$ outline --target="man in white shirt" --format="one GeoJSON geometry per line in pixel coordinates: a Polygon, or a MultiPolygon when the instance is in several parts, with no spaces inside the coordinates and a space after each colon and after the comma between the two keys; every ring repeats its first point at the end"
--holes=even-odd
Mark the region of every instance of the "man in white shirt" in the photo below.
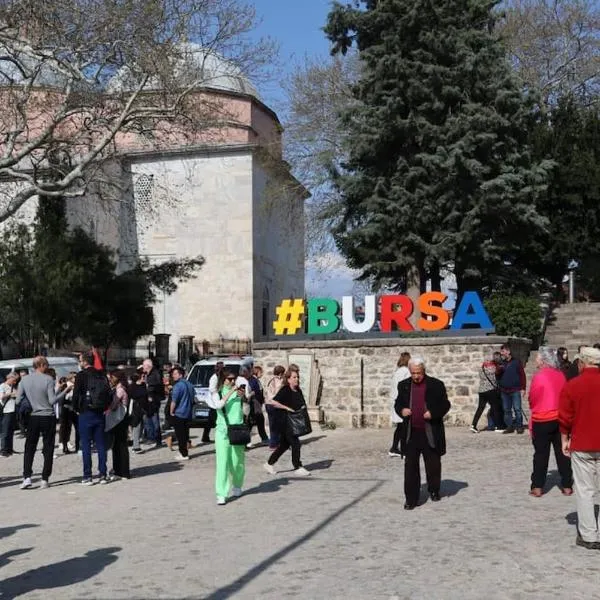
{"type": "Polygon", "coordinates": [[[17,373],[11,372],[6,376],[6,380],[0,386],[0,403],[2,410],[0,413],[0,456],[9,457],[14,453],[13,448],[13,444],[14,432],[16,424],[16,405],[15,401],[17,393],[16,386],[18,379],[17,373]]]}

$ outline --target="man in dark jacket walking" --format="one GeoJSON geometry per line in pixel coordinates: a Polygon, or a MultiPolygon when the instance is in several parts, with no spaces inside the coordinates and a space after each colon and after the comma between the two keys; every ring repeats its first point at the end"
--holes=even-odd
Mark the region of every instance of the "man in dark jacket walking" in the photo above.
{"type": "Polygon", "coordinates": [[[395,404],[395,412],[403,417],[401,436],[401,453],[405,458],[405,471],[404,484],[406,501],[403,508],[411,510],[418,506],[421,481],[420,476],[420,455],[424,460],[429,494],[432,501],[436,502],[440,500],[441,470],[441,457],[446,453],[446,445],[443,418],[451,408],[443,381],[426,375],[424,360],[418,357],[412,357],[408,365],[411,377],[398,383],[398,394],[395,404]]]}
{"type": "Polygon", "coordinates": [[[509,346],[505,344],[501,346],[500,352],[502,357],[503,362],[499,370],[498,380],[502,401],[506,428],[503,433],[508,434],[512,433],[516,430],[519,435],[524,432],[523,422],[522,401],[521,393],[526,390],[526,378],[521,361],[513,357],[509,346]],[[513,408],[515,415],[514,426],[513,423],[513,408]]]}
{"type": "Polygon", "coordinates": [[[165,397],[165,391],[161,373],[154,365],[151,359],[145,359],[143,362],[143,370],[146,375],[145,379],[148,395],[147,413],[148,417],[145,425],[151,429],[148,433],[155,443],[156,448],[162,447],[162,434],[160,424],[160,410],[162,402],[165,397]]]}

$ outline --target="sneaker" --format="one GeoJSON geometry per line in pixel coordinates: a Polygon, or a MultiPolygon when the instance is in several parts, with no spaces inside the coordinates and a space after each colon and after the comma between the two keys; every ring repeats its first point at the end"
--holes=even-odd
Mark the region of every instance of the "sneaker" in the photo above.
{"type": "Polygon", "coordinates": [[[225,505],[226,503],[226,498],[222,497],[217,497],[217,505],[225,505]]]}
{"type": "Polygon", "coordinates": [[[32,484],[31,478],[24,478],[22,484],[21,483],[20,489],[24,490],[25,489],[31,488],[32,484]]]}
{"type": "Polygon", "coordinates": [[[308,470],[303,467],[300,467],[294,470],[294,472],[298,475],[303,476],[311,476],[311,474],[308,470]]]}
{"type": "Polygon", "coordinates": [[[254,446],[252,442],[251,442],[246,445],[246,449],[252,449],[254,446]]]}
{"type": "Polygon", "coordinates": [[[189,460],[189,456],[184,456],[179,453],[175,456],[175,460],[182,461],[187,461],[189,460]]]}
{"type": "Polygon", "coordinates": [[[140,448],[133,448],[132,451],[135,454],[142,454],[143,452],[144,451],[140,448]]]}
{"type": "Polygon", "coordinates": [[[517,427],[517,431],[516,429],[517,434],[522,434],[524,433],[524,429],[523,427],[519,427],[518,429],[517,427]]]}
{"type": "Polygon", "coordinates": [[[388,456],[391,457],[400,457],[402,456],[400,452],[398,451],[390,451],[392,450],[388,451],[388,456]]]}
{"type": "Polygon", "coordinates": [[[275,475],[277,472],[273,466],[268,463],[264,463],[263,466],[266,472],[272,475],[275,475]]]}
{"type": "Polygon", "coordinates": [[[109,479],[110,482],[120,481],[122,479],[120,476],[113,474],[111,474],[108,479],[109,479]]]}
{"type": "Polygon", "coordinates": [[[85,478],[81,481],[81,485],[86,486],[92,486],[94,485],[94,481],[90,478],[85,478]]]}
{"type": "Polygon", "coordinates": [[[78,450],[77,452],[78,456],[82,456],[82,450],[78,450]]]}
{"type": "Polygon", "coordinates": [[[75,445],[70,442],[68,442],[67,445],[68,450],[72,452],[76,450],[76,449],[75,445]]]}
{"type": "Polygon", "coordinates": [[[507,430],[505,429],[497,428],[493,431],[495,431],[495,433],[503,433],[507,430]]]}
{"type": "Polygon", "coordinates": [[[471,425],[469,430],[473,433],[479,433],[479,431],[476,426],[471,425]]]}
{"type": "Polygon", "coordinates": [[[107,476],[99,476],[98,480],[99,484],[104,485],[109,483],[109,480],[107,476]]]}
{"type": "Polygon", "coordinates": [[[46,480],[42,480],[41,482],[40,489],[47,489],[51,486],[49,486],[49,482],[46,480]]]}
{"type": "Polygon", "coordinates": [[[502,432],[505,434],[511,434],[515,432],[515,429],[512,427],[508,427],[502,432]]]}
{"type": "Polygon", "coordinates": [[[232,496],[234,497],[238,497],[242,496],[242,489],[238,487],[233,487],[231,493],[232,496]]]}
{"type": "Polygon", "coordinates": [[[593,549],[596,550],[600,549],[600,543],[598,542],[585,541],[580,535],[581,534],[577,534],[576,541],[576,545],[589,549],[593,549]]]}

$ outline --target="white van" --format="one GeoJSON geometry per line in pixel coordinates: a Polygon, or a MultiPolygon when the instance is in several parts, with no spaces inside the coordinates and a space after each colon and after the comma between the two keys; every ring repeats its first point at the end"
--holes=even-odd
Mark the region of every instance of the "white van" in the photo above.
{"type": "MultiPolygon", "coordinates": [[[[79,360],[74,357],[47,357],[48,362],[50,367],[56,370],[57,379],[66,376],[70,373],[80,371],[79,360]]],[[[0,361],[0,383],[4,381],[9,372],[27,370],[29,373],[33,371],[33,358],[20,358],[0,361]]]]}
{"type": "Polygon", "coordinates": [[[190,427],[214,427],[215,419],[215,414],[209,407],[207,403],[207,398],[209,394],[208,387],[210,378],[214,373],[215,366],[217,362],[223,362],[226,369],[231,371],[236,375],[238,375],[242,366],[247,366],[251,368],[253,364],[253,358],[250,356],[239,356],[216,356],[196,362],[187,375],[187,380],[195,387],[195,401],[192,418],[190,421],[190,427]]]}

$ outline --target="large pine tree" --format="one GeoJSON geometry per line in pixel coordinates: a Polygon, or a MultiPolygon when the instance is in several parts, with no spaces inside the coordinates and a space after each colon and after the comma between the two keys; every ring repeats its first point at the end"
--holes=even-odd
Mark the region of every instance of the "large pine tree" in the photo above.
{"type": "Polygon", "coordinates": [[[546,181],[546,164],[532,161],[526,138],[535,111],[511,73],[502,45],[493,32],[495,0],[357,0],[353,6],[334,3],[325,31],[333,45],[333,52],[343,52],[356,43],[362,64],[361,78],[354,91],[357,102],[341,116],[341,126],[349,130],[348,160],[336,181],[342,196],[338,225],[334,232],[338,246],[351,265],[381,283],[399,283],[409,267],[418,267],[422,277],[436,273],[441,265],[449,265],[456,275],[459,291],[479,287],[503,267],[505,259],[525,235],[545,227],[545,219],[536,212],[534,198],[546,181]]]}

